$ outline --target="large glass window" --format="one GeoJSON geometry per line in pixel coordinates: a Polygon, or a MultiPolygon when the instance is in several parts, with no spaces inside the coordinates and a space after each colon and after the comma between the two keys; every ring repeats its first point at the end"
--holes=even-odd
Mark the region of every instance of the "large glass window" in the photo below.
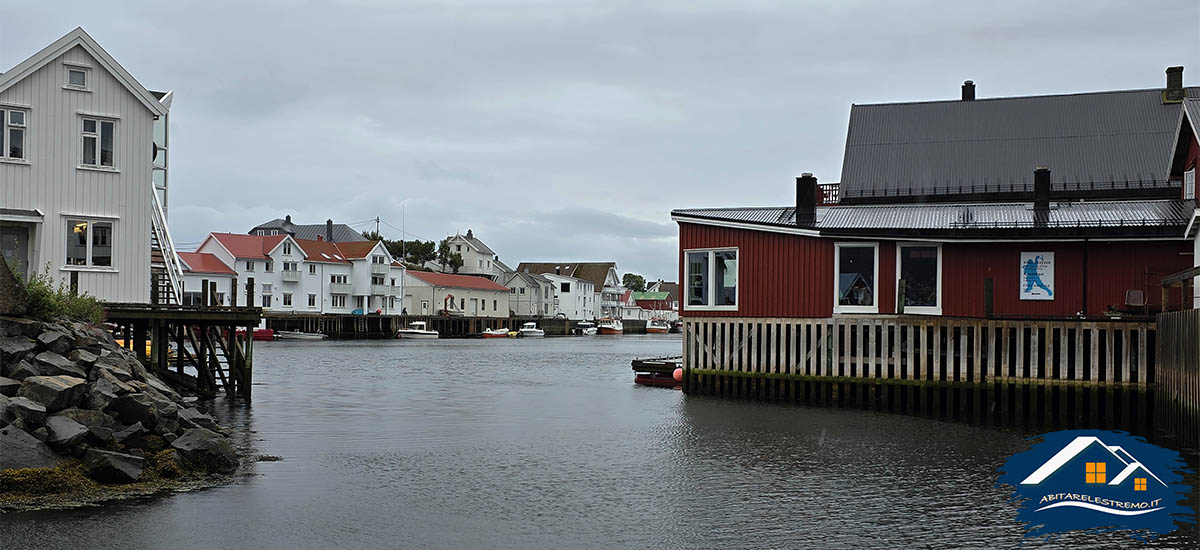
{"type": "Polygon", "coordinates": [[[734,249],[722,250],[689,251],[685,252],[685,277],[687,288],[687,296],[686,307],[697,309],[710,308],[737,309],[738,250],[734,249]]]}
{"type": "Polygon", "coordinates": [[[84,118],[82,122],[82,155],[81,164],[88,166],[97,166],[114,167],[114,122],[94,119],[84,118]]]}
{"type": "MultiPolygon", "coordinates": [[[[934,245],[906,246],[902,245],[899,249],[899,278],[904,281],[905,288],[904,303],[907,312],[907,308],[935,308],[939,307],[940,282],[939,247],[934,245]]],[[[921,313],[920,309],[910,312],[921,313]]]]}
{"type": "Polygon", "coordinates": [[[836,310],[846,312],[877,312],[878,308],[876,297],[877,284],[876,277],[876,267],[877,245],[873,243],[860,244],[838,243],[835,247],[836,264],[837,306],[836,310]]]}
{"type": "Polygon", "coordinates": [[[113,244],[113,222],[107,221],[96,221],[77,219],[71,219],[66,221],[68,229],[66,241],[67,247],[65,264],[74,266],[113,267],[113,262],[112,248],[113,244]]]}

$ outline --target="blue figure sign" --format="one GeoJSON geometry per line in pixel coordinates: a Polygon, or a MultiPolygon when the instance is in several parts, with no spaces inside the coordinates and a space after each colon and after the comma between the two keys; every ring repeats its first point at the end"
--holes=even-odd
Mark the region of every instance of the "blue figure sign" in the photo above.
{"type": "Polygon", "coordinates": [[[1020,252],[1020,300],[1054,300],[1054,252],[1020,252]]]}

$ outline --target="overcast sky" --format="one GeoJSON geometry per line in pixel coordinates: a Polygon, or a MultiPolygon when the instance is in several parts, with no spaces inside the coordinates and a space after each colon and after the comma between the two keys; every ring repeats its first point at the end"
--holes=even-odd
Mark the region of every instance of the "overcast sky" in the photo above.
{"type": "Polygon", "coordinates": [[[177,242],[196,243],[210,231],[245,232],[257,224],[289,213],[297,223],[356,222],[380,217],[384,235],[398,239],[403,224],[412,238],[432,240],[470,228],[506,261],[615,260],[622,271],[675,280],[677,229],[668,214],[673,207],[790,205],[796,176],[810,170],[823,182],[838,181],[850,104],[957,98],[962,80],[974,79],[980,97],[1163,87],[1167,65],[1186,65],[1185,84],[1200,84],[1200,1],[833,2],[681,1],[594,2],[581,0],[401,2],[364,0],[337,4],[250,1],[157,3],[87,2],[71,8],[60,3],[0,0],[0,71],[4,71],[77,26],[82,26],[148,89],[176,91],[171,114],[171,226],[177,242]]]}

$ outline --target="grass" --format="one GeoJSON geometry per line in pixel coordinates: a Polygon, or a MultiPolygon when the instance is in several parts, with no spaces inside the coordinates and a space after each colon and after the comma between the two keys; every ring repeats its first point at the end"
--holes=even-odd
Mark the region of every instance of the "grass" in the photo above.
{"type": "Polygon", "coordinates": [[[43,273],[31,273],[27,281],[18,276],[18,283],[24,287],[28,294],[27,313],[29,317],[44,321],[68,320],[96,324],[103,321],[103,310],[99,300],[89,294],[72,292],[63,280],[57,286],[50,274],[50,268],[48,264],[43,273]]]}

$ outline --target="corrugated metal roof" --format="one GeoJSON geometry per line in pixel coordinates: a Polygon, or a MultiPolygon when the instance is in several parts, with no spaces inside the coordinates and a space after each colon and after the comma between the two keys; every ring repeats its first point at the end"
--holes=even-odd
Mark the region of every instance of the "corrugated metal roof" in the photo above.
{"type": "MultiPolygon", "coordinates": [[[[898,205],[846,205],[816,209],[816,224],[810,229],[833,232],[841,230],[933,230],[1030,228],[1036,225],[1033,203],[904,204],[898,205]]],[[[1044,225],[1050,228],[1120,228],[1182,226],[1187,223],[1192,212],[1190,201],[1171,200],[1063,202],[1051,204],[1044,225]]],[[[714,208],[674,210],[672,215],[754,224],[781,226],[794,226],[795,207],[753,207],[749,208],[714,208]]]]}
{"type": "MultiPolygon", "coordinates": [[[[856,105],[852,107],[840,184],[841,200],[870,197],[1031,191],[1034,167],[1042,164],[1051,168],[1052,190],[1169,188],[1167,173],[1181,108],[1180,104],[1162,104],[1161,89],[1153,89],[1061,95],[911,103],[856,105]]],[[[1187,97],[1200,97],[1200,88],[1186,88],[1187,97]]]]}
{"type": "Polygon", "coordinates": [[[1200,98],[1190,98],[1183,101],[1184,108],[1193,131],[1197,138],[1200,139],[1200,98]]]}

